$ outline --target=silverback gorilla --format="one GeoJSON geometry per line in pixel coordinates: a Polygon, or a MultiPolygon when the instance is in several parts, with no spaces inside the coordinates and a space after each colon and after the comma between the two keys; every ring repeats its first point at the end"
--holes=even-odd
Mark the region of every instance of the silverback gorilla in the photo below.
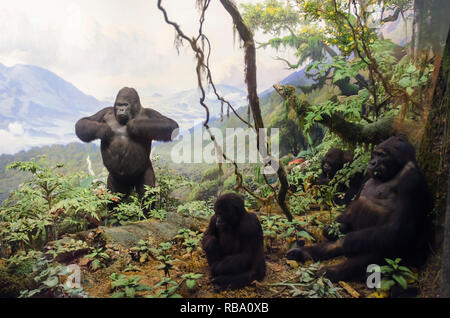
{"type": "Polygon", "coordinates": [[[150,157],[152,140],[165,141],[171,141],[172,132],[179,127],[175,121],[164,116],[152,109],[142,107],[136,89],[125,87],[119,91],[113,107],[106,107],[90,117],[81,118],[75,125],[76,134],[82,141],[87,142],[97,139],[101,139],[101,151],[103,162],[109,173],[107,181],[107,187],[110,191],[129,194],[133,187],[141,197],[144,192],[144,185],[155,186],[155,177],[150,157]]]}
{"type": "Polygon", "coordinates": [[[220,196],[216,201],[214,207],[215,214],[211,217],[208,229],[205,233],[202,241],[202,245],[211,271],[212,281],[216,290],[220,290],[228,288],[235,289],[243,287],[249,284],[255,280],[261,280],[265,277],[266,269],[263,240],[263,234],[261,225],[256,215],[246,212],[243,199],[238,195],[234,193],[228,193],[220,196]]]}
{"type": "Polygon", "coordinates": [[[424,177],[416,162],[414,147],[404,137],[391,137],[374,148],[372,158],[368,166],[368,171],[370,178],[364,185],[358,198],[349,205],[343,214],[337,217],[341,232],[347,234],[334,242],[327,242],[291,249],[287,254],[287,258],[303,262],[310,259],[317,260],[329,259],[343,255],[348,259],[337,265],[323,267],[319,270],[333,281],[358,279],[363,279],[369,264],[384,264],[384,258],[402,257],[406,262],[418,265],[425,260],[428,240],[428,219],[427,214],[432,210],[432,197],[424,177]]]}

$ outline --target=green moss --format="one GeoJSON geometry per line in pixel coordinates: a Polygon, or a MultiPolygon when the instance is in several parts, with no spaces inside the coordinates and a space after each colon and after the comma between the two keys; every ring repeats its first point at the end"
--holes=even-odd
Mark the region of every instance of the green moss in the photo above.
{"type": "Polygon", "coordinates": [[[13,275],[4,268],[0,268],[0,298],[15,298],[19,296],[21,290],[29,289],[32,284],[32,282],[30,278],[25,277],[17,275],[13,275]]]}
{"type": "Polygon", "coordinates": [[[201,182],[214,180],[219,178],[219,170],[217,166],[215,164],[215,166],[211,168],[206,170],[203,174],[201,178],[201,182]]]}
{"type": "Polygon", "coordinates": [[[211,180],[202,183],[195,187],[189,195],[187,201],[200,200],[207,200],[208,198],[217,196],[217,193],[222,183],[220,180],[211,180]]]}
{"type": "Polygon", "coordinates": [[[227,190],[231,189],[235,186],[236,182],[236,176],[233,174],[226,179],[225,178],[224,185],[224,189],[228,189],[227,190]]]}

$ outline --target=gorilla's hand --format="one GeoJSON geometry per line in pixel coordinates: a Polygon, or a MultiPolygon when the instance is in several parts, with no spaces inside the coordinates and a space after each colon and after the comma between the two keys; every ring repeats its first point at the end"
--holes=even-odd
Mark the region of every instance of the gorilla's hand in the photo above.
{"type": "Polygon", "coordinates": [[[312,258],[310,254],[305,247],[302,247],[298,248],[294,248],[288,251],[286,255],[287,259],[291,260],[295,260],[299,262],[304,262],[310,260],[312,260],[312,258]]]}
{"type": "Polygon", "coordinates": [[[323,266],[318,269],[317,274],[318,277],[323,276],[329,279],[333,282],[337,282],[339,279],[339,272],[335,269],[337,269],[336,266],[323,266]]]}
{"type": "Polygon", "coordinates": [[[219,292],[226,289],[228,287],[229,283],[229,282],[226,276],[217,276],[211,279],[211,284],[212,282],[215,291],[218,292],[219,292]]]}
{"type": "Polygon", "coordinates": [[[102,140],[106,140],[110,139],[113,135],[113,132],[109,125],[105,124],[101,124],[101,125],[97,131],[97,135],[96,136],[97,138],[102,140]]]}
{"type": "Polygon", "coordinates": [[[127,133],[132,136],[136,136],[137,135],[135,123],[135,119],[130,119],[127,123],[126,127],[127,129],[127,133]]]}

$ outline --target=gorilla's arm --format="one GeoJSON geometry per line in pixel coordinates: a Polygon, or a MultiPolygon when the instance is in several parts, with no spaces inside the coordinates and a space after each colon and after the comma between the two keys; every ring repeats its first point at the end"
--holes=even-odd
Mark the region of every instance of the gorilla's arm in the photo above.
{"type": "Polygon", "coordinates": [[[127,125],[127,130],[130,135],[138,136],[154,140],[163,141],[171,141],[171,136],[173,131],[178,128],[178,124],[173,120],[161,114],[155,110],[148,108],[143,108],[140,114],[136,118],[129,121],[127,125]]]}
{"type": "Polygon", "coordinates": [[[76,123],[75,128],[75,132],[79,139],[85,142],[89,142],[96,139],[103,139],[107,138],[112,134],[112,130],[106,123],[102,122],[104,115],[108,112],[113,112],[113,107],[106,107],[90,117],[86,117],[82,118],[76,123]]]}
{"type": "Polygon", "coordinates": [[[208,228],[204,235],[204,237],[202,241],[202,245],[206,255],[208,264],[211,266],[222,258],[220,244],[218,236],[217,238],[218,232],[216,226],[216,215],[212,215],[208,228]]]}
{"type": "Polygon", "coordinates": [[[429,211],[432,207],[432,199],[427,186],[425,178],[420,170],[412,162],[408,162],[401,171],[392,181],[398,185],[395,203],[396,211],[390,222],[381,226],[372,227],[349,233],[345,236],[345,240],[343,246],[345,254],[352,254],[375,248],[378,249],[401,248],[410,244],[410,240],[416,235],[416,230],[425,224],[428,216],[423,211],[429,211]]]}

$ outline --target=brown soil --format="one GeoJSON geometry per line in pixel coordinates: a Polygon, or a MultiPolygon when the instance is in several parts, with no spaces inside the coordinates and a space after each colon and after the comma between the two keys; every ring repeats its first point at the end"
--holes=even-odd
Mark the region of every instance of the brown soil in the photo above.
{"type": "MultiPolygon", "coordinates": [[[[170,278],[179,283],[183,281],[182,275],[190,272],[204,274],[197,282],[196,287],[191,292],[183,282],[177,293],[186,298],[257,298],[261,297],[268,298],[278,297],[276,298],[291,297],[289,291],[285,288],[271,286],[271,285],[295,278],[297,264],[293,262],[288,262],[284,256],[287,249],[287,244],[273,246],[272,250],[266,253],[267,275],[263,282],[255,282],[250,286],[237,290],[231,290],[216,292],[210,282],[209,272],[205,257],[202,251],[196,251],[191,254],[182,255],[183,249],[175,248],[172,255],[176,260],[174,268],[170,272],[170,278]]],[[[159,261],[151,258],[144,264],[132,261],[126,248],[119,247],[117,260],[109,267],[92,272],[87,266],[82,266],[82,284],[86,292],[92,297],[110,297],[112,293],[110,275],[115,272],[129,276],[142,276],[140,283],[152,286],[159,282],[163,275],[162,271],[158,269],[159,261]],[[129,264],[134,264],[139,271],[123,272],[129,264]]],[[[347,283],[363,297],[366,297],[373,292],[362,283],[349,282],[347,283]]],[[[320,222],[328,222],[329,212],[314,212],[320,222]]],[[[306,228],[313,233],[315,237],[321,238],[321,230],[315,226],[310,226],[306,228]]],[[[340,262],[345,258],[339,258],[322,262],[323,266],[340,262]]],[[[339,292],[342,297],[353,297],[343,289],[339,292]]],[[[152,292],[138,292],[137,295],[142,296],[152,292]]],[[[304,217],[296,217],[300,221],[304,221],[304,217]]],[[[309,262],[300,266],[307,266],[312,263],[309,262]]]]}

